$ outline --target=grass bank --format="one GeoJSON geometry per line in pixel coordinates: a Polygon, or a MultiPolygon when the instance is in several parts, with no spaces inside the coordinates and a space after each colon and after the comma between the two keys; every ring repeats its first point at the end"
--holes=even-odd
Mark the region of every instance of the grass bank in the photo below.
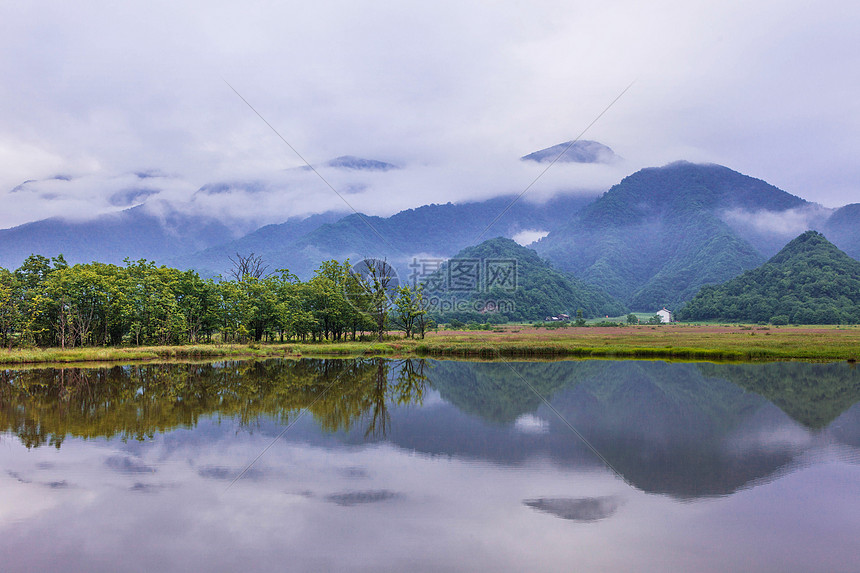
{"type": "Polygon", "coordinates": [[[600,327],[550,329],[519,326],[497,328],[493,331],[444,331],[428,334],[424,340],[390,339],[382,343],[352,342],[306,344],[213,345],[56,349],[26,349],[0,350],[0,364],[117,362],[222,358],[315,357],[353,356],[414,356],[491,359],[500,356],[511,358],[652,358],[732,361],[781,360],[860,360],[860,327],[767,327],[742,325],[663,325],[657,326],[600,327]]]}
{"type": "Polygon", "coordinates": [[[393,354],[395,350],[387,344],[349,342],[339,343],[301,344],[212,344],[168,346],[122,347],[84,347],[71,349],[45,348],[0,349],[0,365],[47,364],[72,364],[96,362],[107,363],[122,363],[143,361],[192,360],[226,358],[243,359],[312,356],[352,356],[363,354],[372,356],[393,354]]]}

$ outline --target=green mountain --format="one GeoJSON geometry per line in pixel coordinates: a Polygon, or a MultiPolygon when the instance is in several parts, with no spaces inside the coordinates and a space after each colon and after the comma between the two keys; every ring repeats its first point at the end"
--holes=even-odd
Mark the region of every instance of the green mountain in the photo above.
{"type": "Polygon", "coordinates": [[[556,270],[533,250],[522,246],[510,239],[498,237],[461,251],[427,279],[429,295],[443,301],[456,302],[456,308],[443,313],[446,319],[473,320],[484,321],[486,313],[494,310],[492,305],[497,305],[497,313],[515,321],[541,320],[547,316],[563,313],[573,316],[581,309],[585,317],[622,314],[625,310],[624,306],[600,289],[556,270]]]}
{"type": "Polygon", "coordinates": [[[677,313],[680,320],[713,320],[809,324],[860,323],[860,263],[841,251],[816,231],[807,231],[792,241],[765,264],[721,285],[705,287],[677,313]]]}
{"type": "Polygon", "coordinates": [[[730,214],[766,212],[775,213],[807,208],[810,204],[763,181],[746,176],[719,165],[703,165],[679,162],[659,168],[643,169],[624,179],[575,216],[570,223],[555,230],[535,245],[536,250],[562,270],[571,272],[585,281],[599,286],[635,310],[649,311],[663,306],[674,307],[691,298],[703,285],[723,282],[764,262],[763,250],[751,243],[758,235],[751,233],[748,238],[730,224],[730,214]]]}

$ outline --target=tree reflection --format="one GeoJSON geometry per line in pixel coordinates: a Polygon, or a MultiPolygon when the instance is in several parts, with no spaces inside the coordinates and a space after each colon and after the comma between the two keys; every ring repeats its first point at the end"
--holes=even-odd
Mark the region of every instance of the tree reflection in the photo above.
{"type": "Polygon", "coordinates": [[[401,405],[418,404],[422,403],[427,381],[427,376],[424,372],[425,368],[425,360],[404,360],[392,363],[378,358],[374,383],[369,394],[371,400],[369,420],[365,433],[365,437],[385,437],[389,431],[390,423],[390,415],[388,411],[388,404],[401,405]],[[390,365],[395,373],[392,381],[389,372],[390,365]]]}
{"type": "Polygon", "coordinates": [[[306,408],[326,432],[348,431],[362,420],[367,420],[366,436],[384,437],[390,429],[389,406],[422,402],[427,382],[424,360],[387,361],[379,358],[339,360],[264,361],[260,362],[229,361],[212,364],[147,364],[94,369],[74,368],[0,371],[0,429],[14,433],[27,448],[49,445],[59,448],[65,437],[143,439],[179,427],[193,427],[203,417],[235,419],[249,427],[263,417],[270,417],[286,424],[306,408]]]}

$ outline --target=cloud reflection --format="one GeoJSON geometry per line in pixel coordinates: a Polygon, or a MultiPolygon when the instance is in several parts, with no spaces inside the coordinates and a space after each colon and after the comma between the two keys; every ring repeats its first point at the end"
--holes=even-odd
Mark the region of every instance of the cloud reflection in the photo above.
{"type": "Polygon", "coordinates": [[[381,502],[400,497],[400,494],[386,490],[368,490],[366,491],[355,491],[332,494],[326,497],[327,500],[341,506],[351,506],[381,502]]]}
{"type": "Polygon", "coordinates": [[[124,473],[155,473],[157,468],[145,464],[128,456],[110,456],[105,461],[106,466],[114,470],[124,473]]]}
{"type": "Polygon", "coordinates": [[[552,514],[563,519],[584,522],[594,522],[613,516],[621,504],[617,497],[594,497],[592,498],[542,498],[523,500],[524,505],[540,511],[552,514]]]}

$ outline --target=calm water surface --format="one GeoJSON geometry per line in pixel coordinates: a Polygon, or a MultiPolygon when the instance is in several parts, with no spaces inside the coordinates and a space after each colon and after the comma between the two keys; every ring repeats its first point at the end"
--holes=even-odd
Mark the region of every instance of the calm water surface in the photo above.
{"type": "Polygon", "coordinates": [[[504,363],[365,360],[243,362],[130,366],[96,369],[0,371],[0,571],[214,571],[347,570],[858,571],[860,556],[860,371],[850,365],[791,363],[728,365],[627,361],[504,363]]]}

